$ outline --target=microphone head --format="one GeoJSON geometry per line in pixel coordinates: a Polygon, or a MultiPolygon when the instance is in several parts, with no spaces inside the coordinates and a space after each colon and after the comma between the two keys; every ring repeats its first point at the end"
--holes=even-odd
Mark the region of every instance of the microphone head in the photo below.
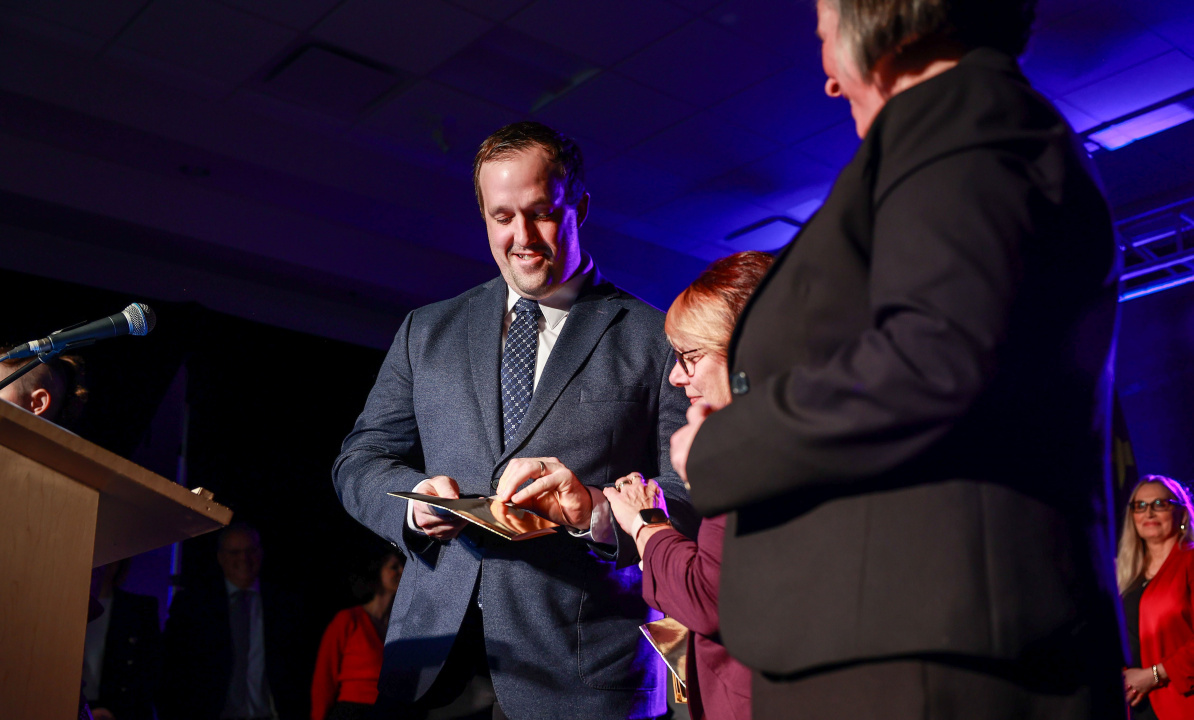
{"type": "Polygon", "coordinates": [[[150,307],[142,303],[131,303],[122,313],[128,321],[130,335],[143,336],[153,330],[156,325],[156,314],[150,307]]]}

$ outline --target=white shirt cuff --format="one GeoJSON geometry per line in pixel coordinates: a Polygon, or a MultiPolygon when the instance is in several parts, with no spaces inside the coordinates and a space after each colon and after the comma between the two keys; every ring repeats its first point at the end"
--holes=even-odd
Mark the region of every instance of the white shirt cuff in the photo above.
{"type": "Polygon", "coordinates": [[[584,531],[569,531],[572,536],[589,542],[600,543],[613,546],[618,545],[613,525],[612,511],[601,489],[592,487],[586,486],[592,498],[593,507],[589,529],[584,531]]]}
{"type": "MultiPolygon", "coordinates": [[[[421,535],[427,535],[414,521],[413,516],[413,506],[415,501],[408,500],[406,511],[406,523],[409,529],[421,535]]],[[[412,492],[417,493],[426,494],[422,489],[425,485],[429,485],[429,479],[421,482],[412,489],[412,492]]]]}

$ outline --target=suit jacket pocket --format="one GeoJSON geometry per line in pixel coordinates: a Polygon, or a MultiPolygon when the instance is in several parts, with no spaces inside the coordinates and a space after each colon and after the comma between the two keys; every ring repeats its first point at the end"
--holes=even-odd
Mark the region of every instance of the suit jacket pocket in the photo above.
{"type": "Polygon", "coordinates": [[[648,690],[660,687],[662,675],[666,670],[639,630],[638,625],[662,616],[647,606],[641,595],[641,578],[637,566],[615,569],[613,563],[608,563],[606,573],[599,577],[590,576],[586,579],[578,618],[579,642],[579,671],[582,679],[589,687],[611,690],[648,690]]]}
{"type": "Polygon", "coordinates": [[[580,403],[599,402],[612,402],[647,403],[649,396],[649,387],[644,385],[621,385],[608,384],[604,385],[592,385],[581,387],[580,403]]]}

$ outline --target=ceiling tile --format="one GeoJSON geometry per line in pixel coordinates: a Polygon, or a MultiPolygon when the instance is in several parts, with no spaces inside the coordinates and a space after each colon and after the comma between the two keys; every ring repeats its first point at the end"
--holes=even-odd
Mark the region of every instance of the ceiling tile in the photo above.
{"type": "Polygon", "coordinates": [[[566,133],[592,137],[617,148],[628,148],[662,129],[678,122],[693,113],[693,108],[613,72],[605,71],[555,100],[535,116],[566,133]]]}
{"type": "Polygon", "coordinates": [[[586,81],[600,71],[595,65],[572,54],[500,25],[455,55],[432,73],[433,79],[469,94],[521,113],[527,113],[542,107],[586,81]]]}
{"type": "Polygon", "coordinates": [[[533,0],[448,0],[452,4],[468,10],[483,17],[497,21],[505,20],[529,4],[533,0]]]}
{"type": "Polygon", "coordinates": [[[630,156],[655,167],[665,169],[695,184],[756,160],[761,157],[779,150],[779,145],[751,131],[727,124],[720,116],[704,111],[650,138],[630,151],[630,156]]]}
{"type": "Polygon", "coordinates": [[[673,4],[693,12],[704,12],[708,10],[719,2],[719,0],[670,0],[673,4]]]}
{"type": "Polygon", "coordinates": [[[1070,92],[1170,50],[1172,46],[1125,12],[1113,7],[1105,7],[1072,13],[1052,23],[1038,26],[1022,64],[1025,72],[1035,86],[1049,93],[1060,95],[1070,92]]]}
{"type": "Polygon", "coordinates": [[[274,58],[297,36],[295,32],[243,12],[202,0],[155,0],[120,36],[117,45],[202,74],[223,82],[238,83],[253,75],[274,58]]]}
{"type": "Polygon", "coordinates": [[[487,31],[493,24],[465,10],[438,0],[421,0],[417,2],[394,2],[390,0],[349,0],[318,25],[311,33],[316,37],[337,44],[352,51],[416,74],[423,74],[436,67],[487,31]]]}
{"type": "Polygon", "coordinates": [[[431,80],[423,80],[404,92],[392,98],[370,115],[363,125],[384,134],[399,145],[434,155],[462,167],[470,167],[478,146],[490,133],[507,124],[520,119],[516,113],[463,93],[431,80]]]}
{"type": "Polygon", "coordinates": [[[609,66],[674,30],[692,18],[691,14],[663,0],[607,0],[597,3],[586,0],[538,0],[507,22],[510,27],[550,44],[567,50],[603,66],[609,66]]]}
{"type": "Polygon", "coordinates": [[[593,197],[594,218],[605,217],[607,212],[629,218],[638,216],[680,196],[689,184],[685,179],[675,174],[625,156],[610,161],[596,168],[586,170],[586,184],[593,197]]]}
{"type": "Polygon", "coordinates": [[[326,15],[339,4],[340,0],[221,0],[224,4],[236,7],[290,28],[306,30],[326,15]]]}
{"type": "Polygon", "coordinates": [[[695,238],[701,242],[724,242],[726,236],[758,221],[776,214],[769,209],[746,201],[727,193],[700,191],[687,194],[647,214],[643,219],[652,224],[695,238]]]}
{"type": "Polygon", "coordinates": [[[1157,34],[1190,54],[1194,55],[1194,3],[1189,0],[1150,0],[1146,2],[1130,2],[1126,4],[1127,11],[1146,24],[1157,34]]]}
{"type": "Polygon", "coordinates": [[[0,52],[10,56],[8,65],[0,64],[0,73],[28,73],[33,70],[28,64],[15,59],[17,55],[35,56],[54,65],[74,64],[74,60],[89,58],[102,49],[106,43],[98,37],[31,15],[15,12],[0,13],[0,52]]]}
{"type": "Polygon", "coordinates": [[[824,91],[825,77],[818,64],[811,67],[796,66],[768,78],[716,106],[714,111],[733,124],[753,130],[782,145],[789,145],[851,118],[848,103],[842,99],[829,98],[824,91]]]}
{"type": "Polygon", "coordinates": [[[1064,96],[1066,102],[1102,122],[1113,120],[1126,114],[1194,88],[1194,59],[1178,51],[1172,51],[1064,96]]]}
{"type": "Polygon", "coordinates": [[[853,157],[861,142],[857,134],[855,122],[851,119],[833,126],[794,146],[798,150],[818,160],[837,171],[845,167],[853,157]]]}
{"type": "Polygon", "coordinates": [[[129,21],[133,19],[145,4],[145,0],[106,0],[99,2],[92,0],[0,0],[0,8],[18,10],[103,39],[109,39],[120,31],[129,21]]]}
{"type": "Polygon", "coordinates": [[[817,19],[814,3],[788,0],[727,0],[706,11],[705,17],[739,37],[766,48],[790,61],[820,67],[820,43],[816,36],[817,19]]]}
{"type": "Polygon", "coordinates": [[[1066,118],[1075,132],[1080,133],[1094,126],[1100,124],[1098,120],[1068,103],[1064,101],[1058,100],[1053,102],[1056,107],[1066,118]]]}
{"type": "Polygon", "coordinates": [[[270,94],[310,108],[341,116],[354,117],[404,79],[388,69],[360,62],[355,57],[344,54],[337,49],[316,45],[306,45],[272,72],[261,87],[270,94]]]}
{"type": "Polygon", "coordinates": [[[794,147],[777,152],[705,183],[701,189],[728,194],[766,208],[777,214],[788,215],[798,220],[804,220],[792,214],[793,209],[810,200],[823,198],[837,175],[837,170],[794,147]]]}
{"type": "Polygon", "coordinates": [[[789,63],[779,56],[763,49],[702,18],[698,18],[618,65],[618,70],[632,79],[701,108],[713,105],[784,68],[789,63]]]}

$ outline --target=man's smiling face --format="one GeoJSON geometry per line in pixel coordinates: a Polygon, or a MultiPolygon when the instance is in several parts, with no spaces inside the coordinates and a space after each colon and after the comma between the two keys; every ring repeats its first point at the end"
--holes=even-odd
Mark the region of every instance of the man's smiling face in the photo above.
{"type": "Polygon", "coordinates": [[[581,262],[578,231],[587,214],[588,198],[587,193],[574,205],[566,204],[565,185],[557,167],[542,148],[535,147],[483,163],[480,169],[478,180],[481,191],[483,210],[491,251],[504,279],[521,296],[535,300],[547,298],[574,274],[581,262]]]}

